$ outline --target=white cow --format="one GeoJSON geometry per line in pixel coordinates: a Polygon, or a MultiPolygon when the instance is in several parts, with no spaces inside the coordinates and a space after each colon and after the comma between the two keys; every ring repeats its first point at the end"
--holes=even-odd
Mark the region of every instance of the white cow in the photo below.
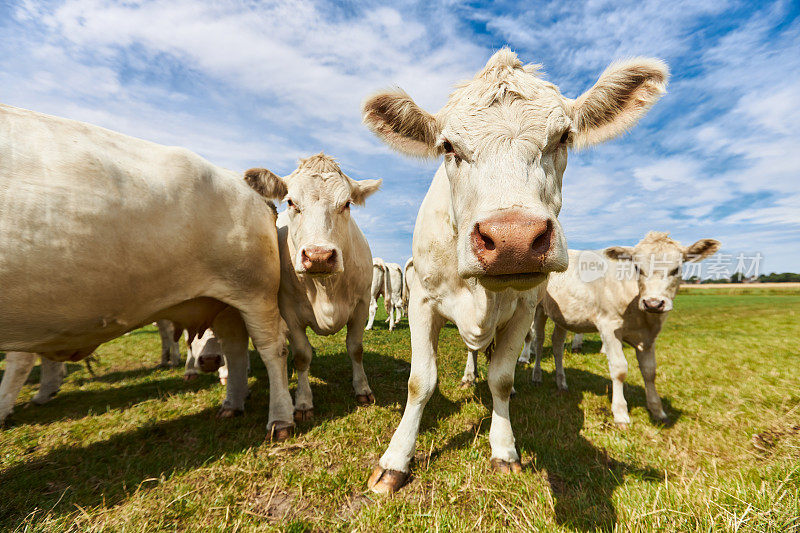
{"type": "Polygon", "coordinates": [[[369,386],[362,364],[363,349],[362,340],[369,313],[372,264],[371,252],[365,237],[350,214],[351,204],[363,205],[366,199],[380,188],[381,180],[353,180],[342,172],[335,160],[321,153],[300,161],[298,169],[282,179],[266,169],[252,169],[245,174],[253,187],[280,190],[289,206],[277,219],[281,258],[280,309],[288,328],[289,341],[298,375],[294,417],[296,421],[309,420],[313,415],[313,402],[309,379],[309,368],[313,352],[305,329],[310,328],[318,335],[332,335],[347,326],[346,347],[352,363],[354,388],[358,405],[374,404],[374,396],[369,386]]]}
{"type": "MultiPolygon", "coordinates": [[[[0,285],[0,350],[6,351],[6,372],[9,376],[0,395],[0,422],[7,416],[38,354],[54,361],[78,360],[89,355],[98,345],[158,319],[168,319],[192,332],[214,328],[228,361],[230,381],[220,415],[228,416],[244,408],[248,331],[268,368],[270,381],[269,427],[274,438],[288,438],[293,426],[293,408],[286,375],[285,330],[278,308],[280,269],[275,216],[266,199],[253,192],[241,175],[221,168],[184,149],[157,145],[84,123],[49,116],[7,106],[0,106],[0,285]]],[[[267,197],[276,197],[275,191],[264,190],[267,197]]]]}
{"type": "Polygon", "coordinates": [[[197,335],[191,340],[186,333],[187,351],[187,357],[185,365],[184,381],[192,381],[198,377],[200,372],[208,373],[217,371],[220,381],[223,385],[227,385],[228,369],[222,349],[219,341],[215,336],[212,330],[207,330],[201,335],[197,335]]]}
{"type": "Polygon", "coordinates": [[[655,386],[656,368],[655,341],[671,309],[680,284],[683,261],[699,261],[715,253],[721,244],[716,240],[702,239],[685,248],[665,233],[650,232],[634,247],[614,246],[598,252],[570,250],[570,266],[566,272],[551,275],[543,302],[537,307],[532,332],[535,361],[532,377],[534,383],[541,383],[542,378],[540,365],[546,320],[549,316],[555,323],[552,342],[556,371],[556,383],[559,390],[568,389],[563,367],[564,339],[568,330],[579,333],[599,332],[608,361],[612,384],[612,410],[616,424],[624,428],[631,424],[622,385],[629,369],[623,351],[623,342],[634,347],[645,386],[648,409],[655,419],[664,422],[668,420],[655,386]],[[590,264],[605,264],[604,269],[584,268],[590,264]],[[605,271],[600,276],[593,273],[605,271]]]}
{"type": "Polygon", "coordinates": [[[413,262],[413,257],[407,260],[404,267],[403,272],[403,288],[402,301],[404,310],[407,315],[408,312],[408,307],[410,288],[410,284],[409,279],[415,275],[414,267],[413,262]]]}
{"type": "Polygon", "coordinates": [[[505,472],[519,472],[521,468],[509,417],[509,398],[513,387],[515,363],[549,272],[567,269],[567,248],[558,217],[561,206],[561,179],[566,166],[568,147],[590,146],[616,136],[632,126],[663,93],[668,71],[661,61],[640,58],[610,66],[594,87],[574,101],[562,96],[554,85],[541,79],[536,66],[524,66],[513,52],[505,48],[498,51],[472,80],[458,86],[442,110],[433,116],[419,107],[399,88],[369,97],[363,105],[364,122],[385,142],[403,153],[419,157],[444,157],[418,213],[412,247],[416,274],[410,282],[409,312],[412,352],[407,404],[400,424],[367,484],[375,492],[393,492],[406,481],[423,410],[437,383],[437,349],[439,332],[447,320],[454,322],[469,350],[484,351],[492,343],[494,347],[488,370],[488,384],[494,401],[490,437],[493,467],[505,472]]]}
{"type": "Polygon", "coordinates": [[[389,279],[389,285],[391,290],[390,305],[386,322],[390,322],[390,332],[394,327],[401,319],[403,315],[403,272],[399,264],[395,263],[386,263],[386,272],[389,279]]]}
{"type": "Polygon", "coordinates": [[[378,305],[377,300],[382,294],[384,298],[384,306],[389,318],[390,330],[394,329],[394,323],[391,319],[391,311],[392,307],[391,294],[391,282],[387,272],[386,265],[382,258],[376,257],[373,260],[371,289],[368,322],[365,328],[367,330],[372,329],[373,324],[378,305]]]}

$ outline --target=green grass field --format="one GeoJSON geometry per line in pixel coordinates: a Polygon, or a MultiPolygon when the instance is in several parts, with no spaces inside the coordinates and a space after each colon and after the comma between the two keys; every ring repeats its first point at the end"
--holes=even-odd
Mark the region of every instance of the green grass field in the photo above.
{"type": "Polygon", "coordinates": [[[215,416],[224,388],[209,374],[188,385],[181,380],[182,370],[153,370],[160,356],[157,331],[151,326],[100,347],[96,379],[80,364],[72,364],[61,394],[46,406],[27,405],[39,382],[37,368],[17,404],[10,426],[0,431],[0,530],[38,531],[269,530],[290,531],[352,531],[661,530],[800,531],[800,294],[682,294],[657,344],[659,390],[673,422],[669,427],[655,426],[647,415],[643,386],[632,349],[625,349],[631,367],[625,390],[633,423],[629,431],[619,431],[612,423],[606,362],[597,336],[587,335],[584,354],[566,357],[568,394],[556,394],[551,356],[544,363],[544,386],[533,387],[528,367],[518,367],[512,421],[525,470],[520,476],[503,476],[490,470],[488,436],[491,399],[485,380],[485,360],[479,362],[480,381],[473,392],[458,389],[466,352],[453,326],[444,329],[440,345],[439,388],[427,407],[410,484],[394,497],[377,497],[366,490],[366,480],[401,417],[409,368],[409,333],[406,320],[391,334],[381,318],[365,337],[365,367],[378,402],[369,408],[356,408],[343,335],[311,339],[317,352],[311,368],[316,417],[285,444],[264,443],[269,389],[264,366],[252,351],[251,397],[243,417],[216,421],[215,416]]]}

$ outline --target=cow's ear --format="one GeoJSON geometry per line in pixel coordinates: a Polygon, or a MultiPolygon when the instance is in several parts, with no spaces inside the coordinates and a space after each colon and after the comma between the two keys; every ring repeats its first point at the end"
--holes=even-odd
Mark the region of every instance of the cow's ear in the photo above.
{"type": "Polygon", "coordinates": [[[701,239],[696,242],[685,249],[684,254],[684,259],[688,261],[695,262],[700,261],[712,255],[718,251],[721,245],[719,241],[712,239],[701,239]]]}
{"type": "Polygon", "coordinates": [[[351,180],[351,201],[358,205],[364,205],[366,198],[378,191],[382,183],[382,179],[367,179],[365,180],[351,180]]]}
{"type": "Polygon", "coordinates": [[[288,189],[284,180],[269,170],[262,168],[253,168],[245,171],[244,178],[248,185],[262,196],[271,200],[281,200],[288,194],[288,189]]]}
{"type": "Polygon", "coordinates": [[[424,158],[434,157],[438,155],[437,140],[439,130],[435,117],[418,106],[407,93],[398,88],[391,91],[380,92],[368,98],[362,105],[362,113],[364,124],[374,133],[389,146],[407,155],[424,158]]]}
{"type": "Polygon", "coordinates": [[[605,256],[613,260],[621,261],[622,260],[632,260],[634,253],[634,249],[630,247],[616,246],[605,248],[603,252],[605,256]]]}
{"type": "Polygon", "coordinates": [[[649,58],[636,58],[612,64],[604,72],[594,86],[576,100],[573,107],[575,130],[573,146],[577,148],[589,146],[609,140],[623,133],[633,126],[665,92],[669,73],[667,65],[661,60],[649,58]]]}

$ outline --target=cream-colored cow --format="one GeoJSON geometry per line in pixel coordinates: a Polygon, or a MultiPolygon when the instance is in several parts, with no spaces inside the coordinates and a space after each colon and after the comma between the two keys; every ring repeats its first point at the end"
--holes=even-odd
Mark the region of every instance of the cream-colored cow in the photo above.
{"type": "Polygon", "coordinates": [[[351,204],[363,205],[366,199],[380,188],[381,180],[354,180],[344,174],[333,159],[321,153],[300,161],[298,169],[282,179],[266,169],[251,169],[245,175],[255,189],[280,190],[289,206],[277,219],[281,258],[280,311],[288,327],[289,339],[298,376],[294,416],[298,422],[313,417],[313,404],[309,378],[309,368],[313,352],[305,329],[310,328],[318,335],[332,335],[347,326],[346,347],[352,363],[354,388],[358,405],[374,404],[374,396],[369,386],[362,364],[363,349],[362,340],[369,313],[372,258],[368,242],[350,214],[351,204]]]}
{"type": "Polygon", "coordinates": [[[634,347],[644,382],[648,409],[655,420],[668,421],[655,386],[656,368],[655,341],[671,309],[681,281],[682,264],[686,261],[699,261],[715,253],[721,244],[714,239],[702,239],[685,248],[665,233],[650,232],[634,247],[614,246],[601,251],[570,251],[570,266],[566,272],[551,275],[543,301],[537,308],[531,333],[532,351],[536,358],[532,376],[534,383],[542,383],[540,366],[545,324],[548,316],[555,324],[552,340],[557,388],[567,390],[563,364],[564,342],[567,330],[579,333],[599,332],[608,362],[612,385],[612,410],[616,425],[626,427],[631,423],[622,385],[629,369],[623,351],[623,342],[634,347]]]}
{"type": "Polygon", "coordinates": [[[392,307],[391,294],[391,281],[387,273],[386,263],[379,257],[373,258],[372,276],[368,322],[365,329],[371,331],[378,305],[377,300],[382,294],[384,298],[384,306],[389,318],[389,327],[392,331],[394,327],[391,311],[392,307]]]}
{"type": "Polygon", "coordinates": [[[185,149],[162,146],[83,123],[0,105],[0,287],[0,350],[6,351],[6,375],[0,396],[0,422],[7,416],[38,354],[53,361],[78,360],[89,355],[98,345],[158,319],[168,319],[193,332],[213,327],[228,361],[230,377],[221,417],[243,409],[246,392],[248,332],[267,366],[270,380],[269,428],[275,438],[287,438],[293,426],[293,408],[286,375],[285,328],[278,309],[280,270],[277,232],[273,210],[265,199],[252,191],[240,174],[215,166],[185,149]]]}
{"type": "Polygon", "coordinates": [[[524,66],[513,52],[505,48],[497,52],[473,79],[458,86],[444,107],[434,115],[423,110],[400,89],[377,93],[363,104],[364,123],[387,144],[413,157],[444,157],[418,213],[412,246],[416,274],[410,281],[409,313],[412,351],[407,403],[402,420],[367,484],[376,492],[395,492],[407,479],[423,409],[437,383],[437,349],[439,333],[447,320],[454,322],[469,350],[482,351],[494,344],[487,380],[493,399],[490,439],[493,466],[504,472],[518,472],[521,468],[509,417],[509,398],[513,387],[515,364],[549,272],[566,270],[568,262],[565,239],[557,217],[561,207],[561,184],[569,147],[589,146],[614,137],[633,125],[663,93],[668,72],[662,61],[638,58],[610,66],[594,87],[574,101],[562,96],[556,86],[542,79],[536,66],[524,66]]]}
{"type": "Polygon", "coordinates": [[[386,263],[386,270],[389,281],[389,285],[391,290],[390,305],[386,322],[390,323],[390,332],[394,327],[401,319],[403,315],[403,272],[399,264],[395,263],[386,263]]]}

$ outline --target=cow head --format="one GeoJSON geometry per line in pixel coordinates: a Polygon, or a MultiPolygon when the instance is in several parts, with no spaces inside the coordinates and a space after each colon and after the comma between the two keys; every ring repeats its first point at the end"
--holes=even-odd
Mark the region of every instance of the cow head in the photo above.
{"type": "Polygon", "coordinates": [[[465,278],[476,278],[491,291],[509,287],[524,290],[539,284],[550,271],[564,271],[568,264],[565,238],[557,217],[561,208],[561,181],[567,162],[567,149],[593,145],[619,135],[634,124],[664,92],[668,72],[665,63],[654,59],[635,59],[610,66],[591,89],[575,100],[563,97],[556,86],[543,80],[536,66],[522,64],[513,52],[503,47],[473,79],[458,86],[442,109],[434,115],[423,110],[400,89],[379,93],[367,99],[363,105],[364,123],[392,148],[409,155],[430,158],[444,156],[444,169],[450,185],[451,222],[457,237],[458,273],[465,278]]]}
{"type": "Polygon", "coordinates": [[[321,153],[300,161],[298,168],[284,179],[265,169],[249,169],[244,177],[255,190],[275,191],[287,202],[288,228],[290,238],[296,249],[296,255],[292,259],[295,271],[300,274],[324,276],[344,271],[342,254],[350,235],[350,204],[363,205],[366,198],[378,190],[382,180],[354,180],[344,174],[332,158],[321,153]]]}
{"type": "Polygon", "coordinates": [[[604,249],[605,256],[618,261],[632,261],[633,274],[638,281],[639,290],[638,305],[640,310],[652,313],[662,313],[670,311],[673,306],[673,300],[678,290],[682,275],[682,264],[687,261],[694,262],[699,261],[714,254],[720,247],[720,242],[712,239],[702,239],[687,247],[682,246],[676,241],[670,238],[667,233],[649,232],[635,247],[614,246],[604,249]]]}

